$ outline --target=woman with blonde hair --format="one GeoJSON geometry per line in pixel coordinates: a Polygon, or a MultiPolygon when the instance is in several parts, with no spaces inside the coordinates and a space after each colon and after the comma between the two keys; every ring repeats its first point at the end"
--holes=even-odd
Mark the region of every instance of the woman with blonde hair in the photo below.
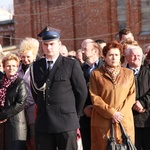
{"type": "Polygon", "coordinates": [[[0,101],[0,116],[1,140],[1,148],[4,150],[25,150],[26,148],[26,131],[27,133],[26,124],[25,114],[24,112],[25,104],[27,96],[26,87],[25,81],[19,77],[17,71],[18,71],[19,63],[19,58],[14,54],[7,54],[3,59],[2,61],[3,67],[5,73],[0,84],[0,96],[1,94],[0,101]]]}
{"type": "Polygon", "coordinates": [[[35,150],[35,136],[34,127],[35,119],[34,115],[35,107],[35,102],[32,96],[32,95],[30,87],[30,67],[32,64],[36,59],[39,47],[39,43],[38,40],[35,39],[30,37],[26,37],[26,38],[22,40],[20,44],[20,48],[19,50],[21,62],[20,67],[18,73],[19,71],[19,76],[25,80],[26,81],[26,85],[28,94],[27,100],[26,101],[25,110],[27,125],[27,149],[30,150],[35,150]]]}

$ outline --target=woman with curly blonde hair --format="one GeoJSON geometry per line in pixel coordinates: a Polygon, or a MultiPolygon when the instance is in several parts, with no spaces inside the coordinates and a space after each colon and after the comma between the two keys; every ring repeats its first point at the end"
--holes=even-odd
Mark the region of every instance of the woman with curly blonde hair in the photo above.
{"type": "Polygon", "coordinates": [[[20,48],[19,51],[21,62],[20,67],[18,73],[19,71],[19,76],[23,78],[26,82],[27,84],[26,88],[27,87],[28,96],[26,101],[25,110],[27,125],[27,131],[28,129],[27,136],[27,149],[30,150],[35,150],[35,144],[34,140],[35,136],[34,131],[34,126],[35,120],[34,115],[35,107],[35,103],[33,99],[30,87],[30,67],[32,64],[36,59],[39,47],[39,43],[38,40],[35,39],[30,37],[26,37],[25,40],[24,38],[20,44],[20,48]]]}

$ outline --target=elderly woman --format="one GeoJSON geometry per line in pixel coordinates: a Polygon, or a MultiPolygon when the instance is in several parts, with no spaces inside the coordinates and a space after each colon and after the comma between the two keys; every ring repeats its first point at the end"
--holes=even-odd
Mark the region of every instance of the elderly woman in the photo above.
{"type": "Polygon", "coordinates": [[[19,71],[19,76],[25,80],[27,84],[26,86],[28,94],[27,100],[26,101],[25,110],[27,125],[27,131],[28,129],[27,136],[27,149],[30,150],[35,150],[35,145],[34,138],[35,140],[34,127],[35,119],[34,115],[35,109],[35,103],[32,96],[30,85],[30,67],[34,60],[35,62],[36,58],[38,52],[39,44],[38,40],[35,39],[30,37],[27,37],[21,41],[20,46],[19,52],[21,61],[20,67],[18,73],[19,71]]]}
{"type": "Polygon", "coordinates": [[[3,146],[3,150],[25,150],[26,146],[26,122],[24,110],[25,106],[25,102],[27,97],[26,87],[25,83],[23,79],[19,78],[17,71],[18,71],[19,63],[19,58],[14,54],[9,54],[4,57],[2,61],[3,67],[5,74],[0,84],[0,122],[2,126],[3,124],[3,135],[1,135],[1,140],[4,136],[4,140],[0,142],[3,146]]]}
{"type": "Polygon", "coordinates": [[[121,134],[118,123],[121,122],[130,138],[134,143],[134,125],[133,120],[132,107],[135,101],[135,84],[134,77],[132,71],[126,68],[122,68],[120,65],[120,60],[122,53],[122,46],[118,42],[114,41],[113,42],[107,43],[105,47],[103,49],[103,54],[105,62],[103,66],[100,68],[96,70],[91,74],[90,83],[90,89],[91,99],[93,104],[93,108],[91,118],[91,150],[106,150],[107,143],[110,133],[111,124],[114,123],[115,127],[115,136],[117,143],[121,143],[122,141],[121,134]]]}

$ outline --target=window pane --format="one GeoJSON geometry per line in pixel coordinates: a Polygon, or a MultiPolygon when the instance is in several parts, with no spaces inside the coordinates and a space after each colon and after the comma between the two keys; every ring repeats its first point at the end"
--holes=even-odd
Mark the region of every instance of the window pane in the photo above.
{"type": "Polygon", "coordinates": [[[142,29],[141,27],[142,32],[149,32],[150,30],[150,0],[141,0],[141,9],[142,23],[142,29]]]}
{"type": "Polygon", "coordinates": [[[117,0],[117,14],[118,18],[117,16],[118,20],[118,30],[119,30],[126,27],[126,0],[117,0]]]}

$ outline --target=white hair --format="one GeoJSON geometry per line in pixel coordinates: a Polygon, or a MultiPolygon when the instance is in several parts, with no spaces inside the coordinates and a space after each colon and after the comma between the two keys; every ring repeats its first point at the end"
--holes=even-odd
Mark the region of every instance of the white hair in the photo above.
{"type": "Polygon", "coordinates": [[[141,47],[140,46],[136,46],[130,45],[125,51],[125,56],[127,56],[131,54],[129,53],[133,50],[139,50],[143,56],[143,51],[141,47]]]}

